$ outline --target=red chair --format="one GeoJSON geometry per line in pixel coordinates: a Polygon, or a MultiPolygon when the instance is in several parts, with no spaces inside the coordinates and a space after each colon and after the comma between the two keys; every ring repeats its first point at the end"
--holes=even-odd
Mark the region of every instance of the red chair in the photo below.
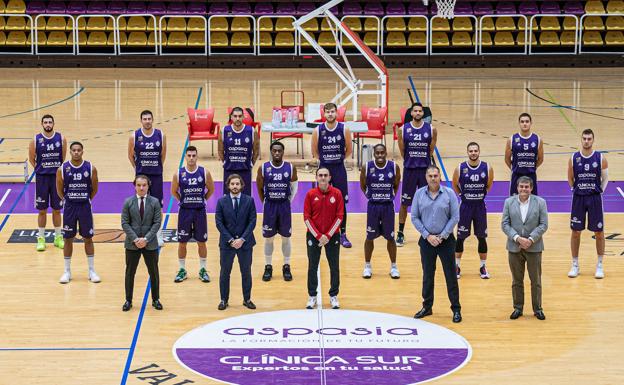
{"type": "Polygon", "coordinates": [[[399,121],[395,122],[393,125],[393,145],[392,149],[393,159],[395,156],[395,146],[398,139],[397,130],[403,126],[404,125],[403,120],[407,112],[408,108],[401,108],[400,111],[400,117],[399,121]]]}
{"type": "MultiPolygon", "coordinates": [[[[339,106],[337,110],[337,114],[336,121],[341,122],[345,122],[346,112],[346,106],[339,106]]],[[[318,119],[314,121],[317,122],[324,123],[326,120],[324,116],[324,105],[320,105],[320,111],[321,119],[318,119]]]]}
{"type": "Polygon", "coordinates": [[[212,141],[212,154],[214,157],[214,143],[218,138],[218,133],[220,129],[220,124],[214,121],[214,108],[204,109],[198,109],[188,108],[187,111],[189,117],[189,121],[187,123],[189,142],[196,140],[208,140],[212,141]]]}
{"type": "MultiPolygon", "coordinates": [[[[304,158],[303,135],[302,133],[275,132],[271,132],[271,144],[275,140],[279,140],[287,138],[293,138],[297,139],[296,144],[297,142],[297,155],[299,152],[299,146],[301,142],[301,149],[302,159],[304,158]]],[[[294,106],[292,107],[273,107],[273,111],[276,110],[280,110],[282,115],[282,120],[285,121],[288,110],[294,110],[299,117],[301,112],[300,106],[294,106]]]]}
{"type": "MultiPolygon", "coordinates": [[[[370,108],[363,106],[361,110],[362,121],[366,122],[368,126],[368,131],[364,133],[358,133],[358,138],[362,139],[365,138],[371,138],[380,139],[385,145],[385,130],[387,122],[387,107],[375,108],[370,108]]],[[[359,145],[363,144],[363,142],[359,145]]]]}
{"type": "MultiPolygon", "coordinates": [[[[261,123],[254,120],[255,116],[255,112],[253,108],[249,107],[247,108],[243,108],[243,124],[254,127],[257,130],[259,138],[261,133],[261,123]],[[253,114],[253,118],[252,115],[250,115],[253,114]]],[[[233,107],[228,107],[227,111],[228,115],[228,125],[232,124],[230,117],[233,107]]],[[[261,159],[261,154],[259,154],[259,159],[261,159]]]]}

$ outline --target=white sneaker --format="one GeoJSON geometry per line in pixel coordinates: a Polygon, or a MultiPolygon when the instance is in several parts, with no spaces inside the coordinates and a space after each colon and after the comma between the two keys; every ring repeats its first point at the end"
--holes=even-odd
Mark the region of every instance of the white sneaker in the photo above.
{"type": "Polygon", "coordinates": [[[604,278],[604,272],[602,264],[598,264],[596,268],[595,277],[596,279],[600,279],[604,278]]]}
{"type": "Polygon", "coordinates": [[[372,269],[371,265],[366,264],[362,274],[362,277],[366,279],[370,279],[372,276],[372,269]]]}
{"type": "Polygon", "coordinates": [[[100,278],[94,270],[90,270],[89,273],[89,280],[94,283],[98,283],[102,281],[101,280],[100,278]]]}
{"type": "Polygon", "coordinates": [[[331,296],[330,299],[330,304],[333,310],[334,309],[339,309],[340,307],[340,305],[337,296],[331,296]]]}
{"type": "Polygon", "coordinates": [[[400,278],[400,274],[398,268],[396,267],[391,267],[390,272],[391,273],[389,273],[392,279],[398,279],[400,278]]]}
{"type": "Polygon", "coordinates": [[[71,278],[71,272],[69,271],[65,271],[61,277],[60,277],[59,281],[61,284],[65,284],[70,282],[71,278]]]}
{"type": "Polygon", "coordinates": [[[317,297],[315,296],[310,296],[307,303],[306,308],[307,309],[314,309],[317,305],[317,297]]]}
{"type": "Polygon", "coordinates": [[[568,273],[568,277],[573,278],[577,277],[580,273],[580,270],[579,265],[573,264],[569,272],[568,273]]]}

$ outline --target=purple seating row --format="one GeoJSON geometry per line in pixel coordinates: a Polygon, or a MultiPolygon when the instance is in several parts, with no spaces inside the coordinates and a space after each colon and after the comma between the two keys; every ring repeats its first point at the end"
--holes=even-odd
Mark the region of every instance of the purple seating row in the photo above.
{"type": "MultiPolygon", "coordinates": [[[[311,2],[285,3],[281,2],[274,4],[267,2],[250,3],[246,2],[172,2],[150,1],[146,3],[139,1],[111,1],[107,3],[103,1],[75,1],[63,2],[54,0],[46,3],[42,1],[29,1],[27,7],[27,13],[32,14],[50,13],[83,14],[134,14],[147,13],[156,15],[173,14],[245,14],[266,15],[270,14],[285,15],[303,15],[313,10],[318,6],[311,2]]],[[[551,1],[538,2],[534,1],[523,1],[518,4],[511,1],[492,2],[488,1],[469,2],[459,0],[455,6],[455,15],[472,15],[479,16],[489,14],[523,14],[528,16],[540,13],[556,14],[560,13],[580,15],[584,14],[583,4],[579,1],[565,1],[562,9],[559,2],[551,1]]],[[[342,4],[341,9],[333,9],[335,13],[341,15],[371,15],[381,17],[385,15],[434,15],[438,12],[434,0],[428,8],[419,1],[410,1],[407,7],[404,2],[394,1],[383,4],[379,1],[358,2],[348,1],[342,4]]]]}

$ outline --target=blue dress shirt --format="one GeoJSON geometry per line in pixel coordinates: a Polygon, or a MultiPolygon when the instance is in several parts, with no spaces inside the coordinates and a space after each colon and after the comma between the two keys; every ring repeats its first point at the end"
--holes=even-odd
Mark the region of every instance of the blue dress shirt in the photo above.
{"type": "Polygon", "coordinates": [[[430,234],[438,235],[445,240],[452,233],[455,226],[459,220],[459,205],[454,191],[442,185],[434,199],[432,196],[427,185],[417,190],[412,202],[411,213],[411,219],[413,224],[419,233],[426,239],[430,234]]]}

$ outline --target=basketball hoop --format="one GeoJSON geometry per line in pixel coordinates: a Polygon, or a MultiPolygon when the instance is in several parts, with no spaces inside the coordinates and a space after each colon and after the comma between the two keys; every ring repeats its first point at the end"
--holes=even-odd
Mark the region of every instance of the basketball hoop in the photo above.
{"type": "MultiPolygon", "coordinates": [[[[454,11],[456,0],[435,0],[437,8],[437,15],[442,18],[451,19],[454,17],[454,11]]],[[[424,5],[427,6],[429,2],[428,0],[423,0],[424,5]]]]}

